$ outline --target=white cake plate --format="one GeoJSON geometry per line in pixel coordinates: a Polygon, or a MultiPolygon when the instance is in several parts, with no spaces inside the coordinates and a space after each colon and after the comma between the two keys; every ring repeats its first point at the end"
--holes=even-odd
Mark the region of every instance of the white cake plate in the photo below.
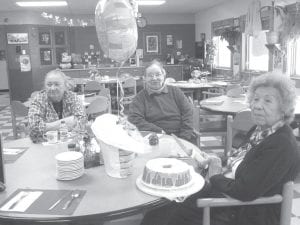
{"type": "Polygon", "coordinates": [[[204,179],[201,175],[194,172],[192,174],[192,184],[186,188],[182,188],[174,190],[166,189],[157,189],[151,188],[142,183],[142,175],[141,175],[137,178],[136,183],[137,187],[142,191],[148,194],[161,197],[164,197],[172,201],[174,200],[179,202],[184,200],[187,197],[201,190],[203,187],[205,183],[204,179]]]}

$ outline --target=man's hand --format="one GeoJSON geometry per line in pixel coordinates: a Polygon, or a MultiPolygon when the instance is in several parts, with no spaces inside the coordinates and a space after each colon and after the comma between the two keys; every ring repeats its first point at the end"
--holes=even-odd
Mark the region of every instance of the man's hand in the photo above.
{"type": "Polygon", "coordinates": [[[67,126],[69,131],[73,129],[76,124],[76,121],[74,116],[71,116],[61,119],[64,120],[67,126]]]}

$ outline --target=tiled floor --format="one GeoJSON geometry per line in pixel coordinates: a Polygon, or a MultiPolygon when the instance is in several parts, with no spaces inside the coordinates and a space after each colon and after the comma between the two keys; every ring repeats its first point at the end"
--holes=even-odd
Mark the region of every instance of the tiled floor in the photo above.
{"type": "MultiPolygon", "coordinates": [[[[0,92],[0,132],[2,132],[4,139],[4,141],[12,140],[13,138],[10,110],[9,103],[9,99],[8,94],[3,94],[5,93],[0,92]]],[[[292,211],[292,216],[291,225],[300,225],[300,176],[299,176],[295,183],[294,194],[293,206],[292,211]]],[[[213,141],[212,138],[207,138],[207,144],[209,145],[210,142],[213,141]]],[[[23,120],[23,118],[17,118],[17,122],[23,120]]]]}

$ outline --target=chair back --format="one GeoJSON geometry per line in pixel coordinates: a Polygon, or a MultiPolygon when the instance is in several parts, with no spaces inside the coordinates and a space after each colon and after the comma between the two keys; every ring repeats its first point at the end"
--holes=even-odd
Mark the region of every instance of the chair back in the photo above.
{"type": "Polygon", "coordinates": [[[108,98],[104,96],[99,96],[89,104],[86,110],[86,114],[87,114],[89,120],[94,120],[96,117],[105,113],[110,113],[110,102],[108,98]]]}
{"type": "Polygon", "coordinates": [[[107,98],[109,102],[109,114],[111,111],[111,103],[112,99],[111,98],[110,89],[106,88],[102,88],[98,94],[99,96],[103,96],[107,98]]]}
{"type": "Polygon", "coordinates": [[[170,77],[169,77],[165,79],[165,84],[169,83],[176,82],[176,80],[174,78],[170,77]]]}
{"type": "Polygon", "coordinates": [[[227,138],[226,117],[223,115],[219,113],[207,110],[201,108],[199,104],[194,104],[193,107],[193,121],[194,135],[196,136],[197,140],[197,144],[200,148],[202,150],[220,149],[224,149],[224,156],[226,159],[228,149],[227,148],[227,138]],[[214,141],[208,145],[204,145],[205,143],[206,142],[202,142],[203,138],[204,137],[221,137],[222,141],[214,141]]]}
{"type": "Polygon", "coordinates": [[[28,111],[29,111],[28,107],[25,106],[22,102],[14,100],[14,101],[11,102],[12,111],[15,115],[16,116],[20,116],[24,117],[28,115],[28,111]]]}
{"type": "Polygon", "coordinates": [[[109,99],[111,99],[110,89],[106,88],[102,88],[99,92],[98,95],[100,96],[104,96],[108,98],[109,99]]]}
{"type": "Polygon", "coordinates": [[[228,116],[227,119],[227,148],[229,151],[232,147],[237,148],[238,148],[245,138],[247,133],[250,129],[252,127],[256,124],[252,121],[251,112],[250,110],[245,110],[236,114],[234,118],[234,120],[232,116],[228,116]]]}
{"type": "Polygon", "coordinates": [[[122,86],[124,90],[124,97],[126,97],[135,96],[137,91],[136,90],[136,80],[132,77],[128,77],[130,78],[125,79],[123,83],[122,82],[122,86]]]}
{"type": "Polygon", "coordinates": [[[96,92],[96,93],[100,92],[100,91],[103,87],[104,86],[97,81],[93,81],[95,80],[91,81],[88,81],[85,86],[84,88],[84,92],[87,93],[96,92]]]}
{"type": "MultiPolygon", "coordinates": [[[[19,117],[27,117],[28,115],[29,108],[25,106],[22,102],[14,100],[11,103],[11,113],[12,123],[14,138],[17,139],[18,137],[18,130],[20,130],[21,132],[21,127],[17,122],[16,118],[19,117]]],[[[23,127],[22,126],[22,132],[26,132],[23,129],[25,128],[23,127]]]]}
{"type": "Polygon", "coordinates": [[[294,190],[293,189],[294,181],[289,181],[283,185],[283,190],[281,195],[277,194],[273,196],[267,197],[261,197],[256,199],[252,201],[242,201],[234,199],[229,197],[225,198],[202,198],[197,200],[197,206],[203,208],[203,225],[210,225],[210,207],[221,207],[234,206],[251,205],[272,204],[276,204],[281,203],[280,221],[280,225],[290,225],[291,219],[292,206],[293,196],[294,190]]]}
{"type": "Polygon", "coordinates": [[[227,90],[226,95],[229,97],[239,97],[242,93],[243,95],[244,91],[243,87],[239,84],[232,84],[227,86],[227,90]]]}

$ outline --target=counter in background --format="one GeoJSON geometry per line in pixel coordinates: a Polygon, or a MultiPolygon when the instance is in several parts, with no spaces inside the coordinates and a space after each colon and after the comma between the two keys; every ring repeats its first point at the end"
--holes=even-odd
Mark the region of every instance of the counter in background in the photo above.
{"type": "MultiPolygon", "coordinates": [[[[182,65],[164,65],[164,67],[166,71],[167,77],[171,77],[175,79],[176,81],[183,80],[183,70],[182,65]]],[[[90,76],[89,73],[89,69],[65,69],[63,70],[62,70],[66,75],[71,77],[74,78],[87,78],[90,76]]],[[[127,73],[135,77],[140,75],[140,77],[144,76],[145,71],[145,67],[121,67],[119,73],[119,75],[126,73],[127,73]]],[[[103,67],[101,68],[97,68],[102,76],[116,77],[119,68],[115,67],[103,67]]]]}

